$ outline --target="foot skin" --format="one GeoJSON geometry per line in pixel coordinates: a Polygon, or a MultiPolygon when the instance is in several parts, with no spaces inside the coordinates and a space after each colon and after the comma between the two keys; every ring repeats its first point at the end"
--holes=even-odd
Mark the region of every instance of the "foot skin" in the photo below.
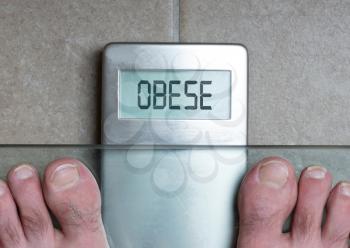
{"type": "Polygon", "coordinates": [[[46,169],[43,182],[41,183],[37,172],[34,167],[25,164],[17,166],[9,172],[7,182],[0,180],[0,248],[83,248],[87,247],[92,248],[101,248],[108,247],[106,236],[101,217],[101,202],[99,190],[96,182],[93,176],[87,168],[80,162],[73,159],[66,158],[54,161],[46,169]],[[62,228],[58,230],[54,228],[50,217],[49,210],[56,217],[62,228]]]}
{"type": "Polygon", "coordinates": [[[239,195],[240,230],[238,240],[238,248],[341,248],[348,247],[348,242],[350,230],[350,183],[345,182],[339,183],[331,190],[331,175],[326,169],[320,166],[311,166],[303,171],[297,185],[297,183],[293,166],[286,160],[276,157],[270,157],[261,161],[248,172],[242,184],[239,195]],[[291,231],[287,233],[282,233],[282,225],[294,209],[291,231]],[[324,224],[322,220],[324,208],[326,208],[327,215],[324,224]]]}

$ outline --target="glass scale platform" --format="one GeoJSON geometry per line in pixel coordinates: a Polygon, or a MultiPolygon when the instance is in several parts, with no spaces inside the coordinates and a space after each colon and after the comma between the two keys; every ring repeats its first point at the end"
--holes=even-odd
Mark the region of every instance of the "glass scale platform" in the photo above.
{"type": "Polygon", "coordinates": [[[241,180],[247,170],[259,160],[268,156],[280,156],[287,159],[293,163],[298,174],[307,166],[318,164],[325,166],[332,174],[334,183],[343,180],[350,180],[350,146],[286,146],[208,147],[153,147],[151,153],[149,148],[108,145],[0,145],[0,177],[5,180],[8,170],[13,166],[20,163],[29,163],[35,166],[42,173],[46,165],[52,160],[63,157],[74,157],[85,163],[94,174],[102,189],[104,219],[110,242],[111,247],[119,247],[127,242],[124,238],[116,239],[117,234],[121,232],[132,232],[129,238],[135,236],[134,243],[145,247],[160,247],[164,243],[180,245],[184,247],[197,246],[210,247],[210,241],[223,247],[228,247],[229,242],[234,242],[235,236],[229,233],[236,233],[237,223],[235,215],[228,220],[216,213],[216,204],[222,205],[221,198],[229,209],[235,210],[235,196],[241,180]],[[104,175],[115,173],[115,182],[104,184],[104,175]],[[217,187],[223,187],[233,196],[229,198],[221,197],[217,187]],[[214,211],[210,213],[200,213],[200,206],[195,204],[205,204],[214,211]],[[222,229],[214,241],[207,239],[217,228],[222,229]],[[197,163],[191,164],[192,159],[205,161],[206,166],[201,166],[197,163]],[[185,228],[179,216],[187,217],[185,228]],[[179,157],[189,159],[172,163],[179,157]],[[219,220],[220,226],[215,226],[218,217],[223,219],[219,220]],[[139,160],[145,161],[141,167],[139,160]],[[203,230],[197,226],[206,226],[203,230]],[[226,240],[229,235],[233,240],[226,240]],[[160,221],[166,217],[167,222],[160,221]],[[194,197],[201,198],[195,201],[194,197]],[[101,165],[106,167],[101,170],[101,165]],[[130,212],[125,214],[125,209],[130,212]],[[202,217],[207,215],[208,219],[202,217]],[[227,224],[227,229],[223,228],[227,224]],[[166,234],[170,232],[171,236],[166,234]]]}

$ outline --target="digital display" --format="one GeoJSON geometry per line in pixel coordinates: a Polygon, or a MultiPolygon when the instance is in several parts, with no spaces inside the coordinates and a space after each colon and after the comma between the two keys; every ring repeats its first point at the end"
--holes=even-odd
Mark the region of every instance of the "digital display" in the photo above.
{"type": "Polygon", "coordinates": [[[203,120],[216,119],[221,120],[230,119],[231,107],[231,71],[225,70],[121,70],[119,76],[119,119],[143,119],[196,120],[203,120]]]}

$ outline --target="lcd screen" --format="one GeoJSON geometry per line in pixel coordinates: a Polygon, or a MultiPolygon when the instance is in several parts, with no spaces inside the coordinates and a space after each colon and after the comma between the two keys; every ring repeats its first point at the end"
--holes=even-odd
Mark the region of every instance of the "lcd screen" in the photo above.
{"type": "Polygon", "coordinates": [[[119,70],[119,119],[158,119],[181,120],[223,120],[230,119],[231,111],[231,71],[227,70],[119,70]]]}

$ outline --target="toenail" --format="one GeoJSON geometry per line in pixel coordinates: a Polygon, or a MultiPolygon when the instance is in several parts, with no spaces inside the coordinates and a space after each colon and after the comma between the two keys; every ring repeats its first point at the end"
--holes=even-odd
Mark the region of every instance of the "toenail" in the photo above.
{"type": "Polygon", "coordinates": [[[288,166],[282,162],[278,161],[279,160],[275,160],[273,161],[269,161],[261,165],[259,169],[259,176],[260,182],[268,186],[275,188],[281,188],[284,186],[288,179],[288,174],[289,174],[288,170],[288,166]]]}
{"type": "Polygon", "coordinates": [[[340,190],[341,194],[345,195],[346,196],[350,197],[350,183],[344,182],[340,184],[340,190]]]}
{"type": "Polygon", "coordinates": [[[29,178],[33,176],[34,174],[33,168],[28,165],[21,165],[16,168],[15,167],[14,173],[17,179],[24,180],[29,178]]]}
{"type": "Polygon", "coordinates": [[[311,166],[306,169],[306,176],[310,178],[317,179],[324,179],[326,175],[327,171],[327,169],[321,166],[315,165],[316,166],[311,166]]]}
{"type": "Polygon", "coordinates": [[[59,166],[55,169],[55,170],[52,177],[52,183],[55,189],[57,190],[61,190],[69,188],[75,185],[79,180],[80,176],[78,170],[76,166],[71,164],[64,164],[59,166]]]}

